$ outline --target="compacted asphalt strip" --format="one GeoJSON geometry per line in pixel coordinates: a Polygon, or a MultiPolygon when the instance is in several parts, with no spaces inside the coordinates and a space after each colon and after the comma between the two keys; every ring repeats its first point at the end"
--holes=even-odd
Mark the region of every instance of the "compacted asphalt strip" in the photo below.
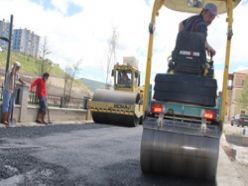
{"type": "MultiPolygon", "coordinates": [[[[175,186],[194,185],[222,185],[226,186],[237,185],[241,186],[245,184],[238,174],[232,163],[228,158],[222,148],[220,148],[220,153],[216,183],[212,183],[204,181],[158,175],[143,175],[140,168],[140,147],[142,131],[142,126],[132,128],[89,123],[87,124],[38,126],[26,127],[0,128],[0,186],[24,185],[31,186],[37,185],[58,186],[64,185],[67,186],[73,185],[77,186],[82,185],[91,186],[131,185],[158,186],[171,185],[175,186]]],[[[222,145],[227,145],[225,139],[222,138],[222,145]]]]}

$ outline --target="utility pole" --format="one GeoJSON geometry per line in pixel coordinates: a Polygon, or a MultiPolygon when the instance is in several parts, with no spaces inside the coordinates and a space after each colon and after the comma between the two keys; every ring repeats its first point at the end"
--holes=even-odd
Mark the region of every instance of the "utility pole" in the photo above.
{"type": "Polygon", "coordinates": [[[8,46],[7,56],[6,67],[5,76],[5,80],[6,82],[6,78],[9,68],[10,57],[11,47],[12,33],[13,23],[13,15],[11,15],[10,20],[9,35],[8,41],[9,39],[8,46]]]}
{"type": "Polygon", "coordinates": [[[13,15],[11,15],[10,18],[9,32],[9,36],[8,38],[4,37],[0,37],[0,39],[6,42],[8,42],[7,56],[6,63],[5,75],[4,84],[5,84],[6,79],[9,68],[10,57],[11,47],[12,34],[13,24],[13,15]]]}
{"type": "Polygon", "coordinates": [[[109,42],[109,49],[107,61],[107,70],[105,87],[107,88],[108,86],[109,75],[112,69],[110,68],[112,68],[112,64],[115,64],[116,62],[116,48],[118,36],[118,34],[116,30],[116,28],[114,28],[113,31],[112,37],[110,41],[109,42]]]}

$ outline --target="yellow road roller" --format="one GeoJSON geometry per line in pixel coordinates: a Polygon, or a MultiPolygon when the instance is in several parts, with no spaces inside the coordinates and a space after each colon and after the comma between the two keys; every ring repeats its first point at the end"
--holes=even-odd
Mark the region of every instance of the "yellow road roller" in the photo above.
{"type": "Polygon", "coordinates": [[[224,120],[227,89],[228,72],[230,57],[230,53],[232,33],[232,23],[233,19],[232,14],[233,8],[237,6],[240,0],[197,0],[193,1],[185,0],[155,0],[153,8],[151,21],[149,27],[150,36],[149,41],[147,62],[144,95],[144,112],[147,114],[143,124],[143,131],[141,145],[140,160],[141,168],[143,173],[149,173],[170,174],[178,176],[189,177],[200,179],[215,180],[219,151],[219,144],[224,120]],[[149,87],[152,60],[153,40],[156,16],[158,16],[160,8],[163,6],[176,11],[195,13],[200,13],[206,3],[214,3],[218,8],[218,13],[227,13],[227,20],[228,24],[227,35],[226,55],[223,80],[223,87],[221,95],[217,96],[217,82],[214,78],[213,58],[207,59],[205,48],[205,40],[200,33],[186,32],[180,32],[177,37],[176,46],[169,61],[169,69],[167,73],[163,74],[156,74],[155,81],[153,99],[150,98],[149,87]]]}
{"type": "Polygon", "coordinates": [[[92,99],[89,103],[89,107],[93,119],[95,123],[111,124],[127,126],[131,127],[135,127],[143,122],[143,94],[144,88],[140,86],[140,71],[138,70],[138,66],[136,58],[132,57],[123,57],[123,64],[115,64],[112,72],[112,76],[114,80],[114,89],[98,89],[94,94],[92,99]]]}

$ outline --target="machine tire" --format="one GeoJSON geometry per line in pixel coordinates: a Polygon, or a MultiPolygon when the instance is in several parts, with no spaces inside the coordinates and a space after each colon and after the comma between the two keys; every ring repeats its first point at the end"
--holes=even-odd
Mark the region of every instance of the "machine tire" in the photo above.
{"type": "Polygon", "coordinates": [[[183,92],[185,94],[194,94],[202,96],[212,96],[210,97],[216,96],[216,89],[211,87],[197,87],[197,89],[194,85],[186,83],[182,82],[184,83],[178,84],[178,83],[168,86],[168,83],[158,82],[160,83],[155,84],[155,88],[154,89],[155,91],[168,92],[179,93],[183,92]]]}
{"type": "Polygon", "coordinates": [[[198,94],[203,95],[207,95],[212,93],[216,94],[217,85],[217,81],[214,79],[199,76],[191,75],[179,75],[161,74],[157,74],[156,78],[155,79],[155,85],[154,89],[156,90],[165,91],[170,91],[168,90],[175,91],[186,92],[198,94]]]}
{"type": "Polygon", "coordinates": [[[182,102],[191,104],[195,104],[205,106],[215,106],[216,95],[217,87],[217,83],[215,79],[192,75],[185,75],[179,74],[175,75],[165,74],[157,74],[155,80],[154,95],[154,99],[161,101],[171,101],[182,102]]]}
{"type": "Polygon", "coordinates": [[[215,106],[215,99],[212,98],[207,96],[203,96],[190,94],[179,93],[167,92],[161,92],[155,91],[154,94],[154,99],[161,101],[170,101],[186,103],[190,104],[194,104],[203,106],[207,106],[211,107],[215,106]]]}
{"type": "Polygon", "coordinates": [[[138,118],[135,116],[134,115],[133,122],[130,126],[131,127],[135,127],[139,126],[139,118],[138,118]]]}
{"type": "Polygon", "coordinates": [[[119,115],[120,114],[110,113],[92,112],[92,118],[95,123],[104,124],[113,124],[121,126],[135,127],[139,126],[140,119],[135,116],[119,115]]]}

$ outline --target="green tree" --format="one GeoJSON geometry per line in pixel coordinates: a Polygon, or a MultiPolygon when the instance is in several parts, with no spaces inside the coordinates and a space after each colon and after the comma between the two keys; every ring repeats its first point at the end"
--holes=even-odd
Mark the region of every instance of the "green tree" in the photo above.
{"type": "Polygon", "coordinates": [[[47,56],[52,52],[48,49],[48,44],[47,37],[44,37],[41,51],[41,59],[40,63],[41,61],[40,65],[41,63],[40,70],[40,75],[41,75],[45,72],[50,72],[50,71],[52,67],[52,63],[48,58],[47,60],[47,56]]]}
{"type": "Polygon", "coordinates": [[[248,106],[248,75],[247,75],[244,81],[243,87],[238,98],[238,102],[241,107],[241,108],[246,109],[248,106]]]}
{"type": "Polygon", "coordinates": [[[65,69],[64,86],[64,97],[63,106],[66,106],[70,101],[71,95],[72,93],[73,83],[77,74],[79,71],[80,70],[79,67],[82,63],[82,59],[80,59],[80,60],[73,64],[70,68],[68,65],[65,69]]]}

